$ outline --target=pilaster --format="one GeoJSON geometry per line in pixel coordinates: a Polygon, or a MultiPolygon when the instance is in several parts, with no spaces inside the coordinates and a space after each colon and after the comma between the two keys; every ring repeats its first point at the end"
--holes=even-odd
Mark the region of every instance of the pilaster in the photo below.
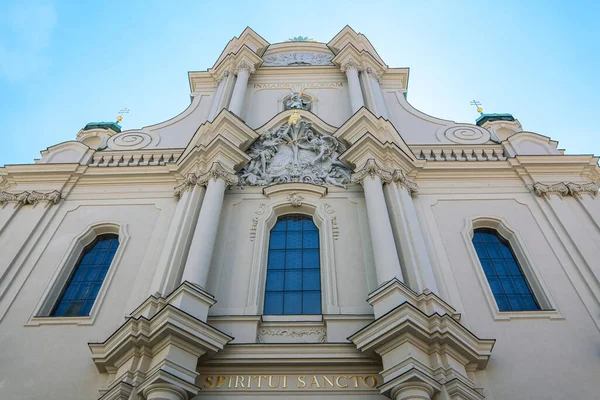
{"type": "Polygon", "coordinates": [[[429,256],[412,196],[416,196],[418,189],[416,183],[408,179],[403,170],[398,169],[393,172],[392,182],[384,187],[387,203],[389,207],[391,220],[396,242],[406,279],[406,283],[415,290],[420,292],[427,289],[437,293],[438,290],[429,256]]]}

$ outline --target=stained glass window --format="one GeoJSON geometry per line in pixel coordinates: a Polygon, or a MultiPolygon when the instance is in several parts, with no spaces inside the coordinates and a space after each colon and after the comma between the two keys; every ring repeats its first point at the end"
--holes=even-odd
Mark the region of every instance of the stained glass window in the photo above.
{"type": "Polygon", "coordinates": [[[99,235],[90,245],[85,247],[54,309],[51,314],[53,316],[88,316],[109,268],[119,244],[117,235],[111,234],[99,235]]]}
{"type": "Polygon", "coordinates": [[[508,242],[494,230],[485,228],[486,229],[475,229],[473,237],[473,244],[500,311],[522,311],[539,310],[540,307],[514,254],[508,242]]]}
{"type": "Polygon", "coordinates": [[[264,314],[280,315],[285,314],[321,314],[321,307],[320,265],[319,248],[319,232],[311,217],[303,215],[287,215],[278,219],[270,234],[264,314]]]}

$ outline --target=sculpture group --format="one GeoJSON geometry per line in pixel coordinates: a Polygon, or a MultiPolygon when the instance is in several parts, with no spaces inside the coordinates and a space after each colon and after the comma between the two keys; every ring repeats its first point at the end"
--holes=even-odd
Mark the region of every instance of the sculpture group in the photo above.
{"type": "Polygon", "coordinates": [[[293,124],[285,124],[265,132],[260,137],[250,148],[248,154],[251,158],[250,162],[240,173],[240,185],[258,185],[265,186],[278,183],[299,182],[343,187],[350,182],[350,171],[338,159],[339,154],[345,150],[340,142],[331,135],[315,133],[311,128],[311,122],[299,121],[293,124]]]}

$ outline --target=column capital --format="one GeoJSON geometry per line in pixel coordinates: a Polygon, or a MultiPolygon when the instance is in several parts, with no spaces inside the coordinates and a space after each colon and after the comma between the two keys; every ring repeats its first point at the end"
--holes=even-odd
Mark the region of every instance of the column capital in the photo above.
{"type": "Polygon", "coordinates": [[[240,71],[245,71],[250,75],[256,72],[255,65],[251,61],[243,59],[235,65],[233,71],[235,75],[238,75],[240,71]]]}
{"type": "Polygon", "coordinates": [[[0,207],[6,203],[11,202],[17,203],[19,205],[28,205],[26,204],[34,205],[41,202],[45,202],[49,205],[57,204],[60,200],[62,196],[61,192],[54,190],[49,192],[40,192],[34,191],[28,192],[26,191],[18,193],[12,193],[4,191],[0,191],[0,207]]]}
{"type": "Polygon", "coordinates": [[[193,189],[196,184],[197,184],[198,180],[197,176],[193,173],[189,173],[186,177],[184,181],[179,185],[174,188],[174,196],[178,198],[180,198],[185,192],[190,191],[193,189]]]}
{"type": "Polygon", "coordinates": [[[536,195],[542,197],[546,197],[552,194],[556,194],[561,197],[569,195],[569,188],[562,182],[557,183],[553,184],[545,184],[538,182],[533,185],[533,189],[536,195]]]}
{"type": "Polygon", "coordinates": [[[229,69],[227,69],[221,73],[216,80],[216,84],[219,85],[221,81],[222,81],[228,77],[231,73],[232,71],[229,69]]]}
{"type": "Polygon", "coordinates": [[[592,197],[596,197],[599,190],[599,186],[593,182],[581,184],[569,183],[565,185],[569,188],[569,193],[574,197],[579,197],[584,194],[588,194],[592,197]]]}
{"type": "Polygon", "coordinates": [[[365,70],[369,76],[373,77],[377,82],[380,82],[381,80],[382,75],[375,69],[371,67],[366,67],[365,70]]]}
{"type": "Polygon", "coordinates": [[[392,181],[406,188],[411,195],[418,193],[418,187],[416,183],[408,179],[405,174],[403,170],[398,169],[393,172],[392,181]]]}
{"type": "Polygon", "coordinates": [[[229,172],[222,166],[220,162],[214,162],[208,170],[208,171],[201,175],[197,179],[197,185],[207,186],[210,181],[214,179],[220,179],[224,180],[227,186],[235,185],[239,182],[238,176],[234,174],[229,172]]]}
{"type": "Polygon", "coordinates": [[[340,66],[340,70],[345,73],[348,70],[353,69],[357,71],[358,72],[362,70],[361,63],[356,60],[352,58],[350,58],[342,63],[340,66]]]}
{"type": "Polygon", "coordinates": [[[393,175],[392,173],[380,167],[375,160],[374,158],[368,159],[363,168],[357,171],[352,175],[351,180],[352,183],[356,183],[363,184],[364,179],[367,177],[373,177],[377,176],[381,179],[382,183],[388,183],[392,181],[393,175]]]}

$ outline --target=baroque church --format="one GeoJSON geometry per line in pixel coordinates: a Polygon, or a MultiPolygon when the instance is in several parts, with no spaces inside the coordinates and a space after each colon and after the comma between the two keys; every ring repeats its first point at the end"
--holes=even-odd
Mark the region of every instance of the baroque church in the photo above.
{"type": "Polygon", "coordinates": [[[122,131],[118,122],[90,122],[72,140],[51,146],[33,163],[0,167],[0,399],[179,400],[338,399],[367,400],[600,399],[600,214],[598,157],[590,155],[566,155],[550,137],[526,131],[512,114],[481,114],[474,124],[439,119],[415,109],[408,101],[409,68],[389,67],[366,37],[347,26],[326,44],[302,38],[271,44],[249,27],[229,42],[210,69],[188,72],[191,102],[186,110],[169,120],[139,129],[122,131]]]}

